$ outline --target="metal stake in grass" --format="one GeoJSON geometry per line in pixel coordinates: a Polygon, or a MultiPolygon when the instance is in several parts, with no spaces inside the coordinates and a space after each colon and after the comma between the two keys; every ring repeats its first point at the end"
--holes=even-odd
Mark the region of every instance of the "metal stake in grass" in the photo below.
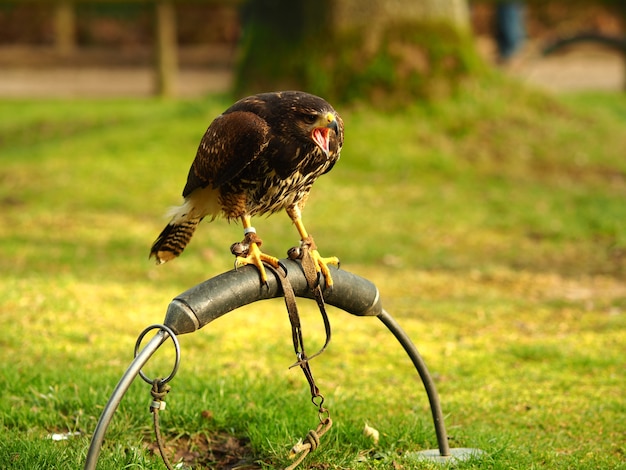
{"type": "MultiPolygon", "coordinates": [[[[269,276],[267,286],[260,290],[258,280],[258,273],[254,267],[246,267],[224,273],[197,285],[174,298],[168,307],[163,325],[152,340],[139,352],[135,351],[135,358],[118,384],[104,409],[94,432],[85,465],[84,470],[95,470],[104,436],[115,411],[136,376],[140,374],[142,368],[161,345],[170,337],[175,341],[177,355],[175,369],[179,366],[179,348],[176,335],[191,333],[229,312],[256,301],[284,296],[277,272],[269,276]]],[[[375,316],[387,327],[400,343],[412,361],[422,381],[429,400],[439,449],[406,453],[407,458],[426,460],[443,463],[480,457],[482,450],[466,448],[450,449],[439,398],[432,378],[416,347],[392,316],[383,309],[378,290],[370,281],[343,270],[332,268],[334,284],[332,291],[325,292],[324,301],[355,316],[375,316]]],[[[287,269],[289,281],[297,297],[312,298],[312,294],[299,261],[286,259],[280,261],[287,269]]],[[[325,282],[322,276],[320,282],[325,282]]]]}

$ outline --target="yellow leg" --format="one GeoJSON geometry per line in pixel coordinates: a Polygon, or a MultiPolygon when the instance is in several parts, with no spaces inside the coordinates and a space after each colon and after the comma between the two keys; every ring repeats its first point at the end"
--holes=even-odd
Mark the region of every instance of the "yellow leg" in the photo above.
{"type": "Polygon", "coordinates": [[[293,219],[293,221],[300,235],[301,239],[302,240],[306,240],[309,236],[302,222],[301,218],[298,215],[297,217],[293,219]]]}
{"type": "Polygon", "coordinates": [[[237,256],[235,263],[236,268],[250,264],[256,266],[259,271],[262,284],[267,284],[267,275],[262,262],[265,262],[276,268],[280,267],[278,258],[266,254],[261,251],[259,247],[262,242],[256,235],[256,231],[251,224],[251,220],[249,216],[243,216],[241,220],[243,225],[245,238],[243,244],[249,244],[246,256],[237,256]]]}
{"type": "Polygon", "coordinates": [[[299,208],[295,208],[287,211],[290,217],[291,217],[300,235],[302,244],[308,243],[311,247],[310,252],[316,267],[317,271],[321,273],[324,277],[327,288],[332,288],[333,282],[331,274],[327,265],[332,265],[339,266],[339,259],[336,257],[329,257],[323,258],[319,253],[315,246],[313,239],[306,230],[302,222],[299,208]]]}

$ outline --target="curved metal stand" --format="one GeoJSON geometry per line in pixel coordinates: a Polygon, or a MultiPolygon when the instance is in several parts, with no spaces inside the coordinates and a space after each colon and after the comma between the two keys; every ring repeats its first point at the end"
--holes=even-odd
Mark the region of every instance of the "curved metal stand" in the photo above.
{"type": "Polygon", "coordinates": [[[100,450],[106,431],[119,404],[135,378],[138,376],[139,372],[149,359],[170,335],[161,329],[155,336],[142,350],[135,358],[123,376],[114,390],[101,415],[91,440],[91,444],[88,452],[84,469],[95,469],[97,463],[100,450]]]}
{"type": "MultiPolygon", "coordinates": [[[[261,300],[282,296],[282,289],[276,273],[268,270],[268,286],[260,286],[258,272],[254,267],[247,266],[242,268],[224,273],[201,283],[184,292],[172,300],[167,309],[164,325],[177,335],[194,332],[219,317],[239,307],[261,300]]],[[[343,270],[331,268],[334,284],[332,291],[324,293],[325,302],[356,316],[376,316],[394,334],[411,359],[423,383],[429,400],[438,442],[438,450],[419,451],[419,458],[442,462],[452,459],[464,459],[468,456],[478,455],[480,451],[473,449],[450,449],[439,399],[434,383],[426,366],[418,351],[401,327],[382,307],[378,290],[370,281],[343,270]]],[[[95,469],[105,432],[122,398],[141,369],[158,348],[171,335],[161,329],[136,357],[116,387],[100,418],[93,436],[84,469],[89,470],[95,469]]],[[[299,262],[285,259],[281,261],[287,269],[289,280],[297,297],[312,298],[311,293],[299,262]]]]}

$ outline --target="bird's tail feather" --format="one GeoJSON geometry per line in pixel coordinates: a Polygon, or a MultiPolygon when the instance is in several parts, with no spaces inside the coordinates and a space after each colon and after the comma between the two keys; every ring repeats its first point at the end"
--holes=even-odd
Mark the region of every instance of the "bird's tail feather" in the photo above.
{"type": "Polygon", "coordinates": [[[150,253],[150,258],[155,257],[158,265],[164,263],[180,255],[189,242],[197,226],[203,218],[192,218],[175,222],[174,220],[165,227],[153,244],[150,253]]]}

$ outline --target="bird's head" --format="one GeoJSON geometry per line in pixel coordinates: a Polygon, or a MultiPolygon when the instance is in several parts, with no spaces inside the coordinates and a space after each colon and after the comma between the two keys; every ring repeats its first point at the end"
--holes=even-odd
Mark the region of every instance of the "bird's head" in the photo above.
{"type": "Polygon", "coordinates": [[[343,143],[343,123],[341,118],[329,103],[320,97],[303,92],[295,91],[280,92],[281,102],[289,110],[280,116],[290,122],[286,125],[293,128],[295,134],[315,144],[324,154],[327,158],[332,154],[339,154],[343,143]]]}
{"type": "Polygon", "coordinates": [[[305,119],[311,122],[310,137],[324,153],[328,157],[330,150],[330,145],[331,131],[333,131],[338,138],[340,131],[337,117],[334,112],[330,111],[324,112],[313,112],[305,119]]]}
{"type": "Polygon", "coordinates": [[[339,154],[343,143],[343,121],[330,104],[320,97],[300,91],[281,91],[256,95],[243,99],[230,110],[238,106],[245,106],[247,110],[251,111],[265,119],[268,123],[284,142],[294,142],[307,143],[320,149],[327,158],[339,154]]]}
{"type": "Polygon", "coordinates": [[[299,114],[298,119],[300,122],[296,124],[300,129],[303,135],[306,136],[314,142],[328,158],[331,148],[331,139],[337,140],[339,136],[339,125],[337,121],[337,117],[334,112],[326,110],[320,111],[308,109],[306,111],[299,114]]]}

